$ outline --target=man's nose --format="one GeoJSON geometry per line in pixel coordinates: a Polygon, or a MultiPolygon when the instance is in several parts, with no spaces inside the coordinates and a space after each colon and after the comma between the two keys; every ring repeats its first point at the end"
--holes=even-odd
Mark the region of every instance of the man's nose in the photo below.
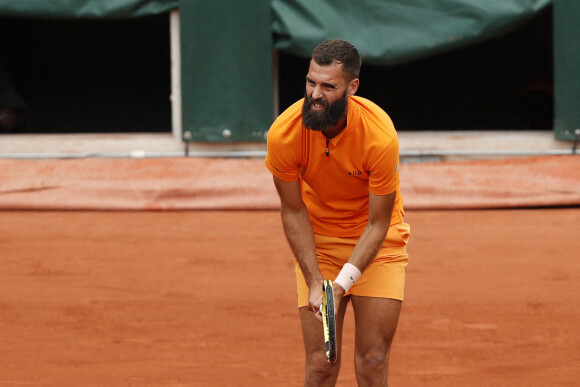
{"type": "Polygon", "coordinates": [[[315,86],[313,89],[311,97],[313,99],[318,99],[322,98],[323,94],[322,92],[322,88],[319,86],[315,86]]]}

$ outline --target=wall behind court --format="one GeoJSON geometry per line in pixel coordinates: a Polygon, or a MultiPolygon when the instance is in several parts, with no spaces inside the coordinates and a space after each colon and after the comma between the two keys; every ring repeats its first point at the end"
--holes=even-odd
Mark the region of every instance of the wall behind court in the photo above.
{"type": "Polygon", "coordinates": [[[48,2],[33,0],[0,0],[0,17],[82,19],[132,18],[165,13],[179,7],[181,16],[183,131],[195,141],[220,142],[261,141],[273,118],[274,105],[272,50],[307,58],[311,51],[320,41],[330,38],[342,38],[350,41],[358,47],[366,63],[377,66],[393,66],[412,62],[500,37],[526,23],[551,4],[556,4],[555,17],[564,24],[555,27],[560,51],[556,51],[556,113],[557,131],[580,126],[575,107],[580,86],[574,80],[574,68],[565,63],[573,49],[567,48],[577,35],[566,17],[578,9],[573,0],[496,0],[492,1],[450,0],[427,2],[420,0],[361,0],[357,1],[261,0],[257,1],[219,0],[210,1],[194,0],[55,0],[48,2]]]}

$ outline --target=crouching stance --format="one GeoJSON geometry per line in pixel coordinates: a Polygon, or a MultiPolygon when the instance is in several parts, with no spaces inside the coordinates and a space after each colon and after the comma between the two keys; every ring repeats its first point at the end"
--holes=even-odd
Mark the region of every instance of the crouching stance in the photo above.
{"type": "Polygon", "coordinates": [[[265,164],[272,174],[281,203],[281,214],[284,231],[295,258],[298,304],[306,356],[305,386],[334,386],[340,369],[342,328],[347,304],[352,303],[355,319],[355,370],[359,386],[387,386],[390,349],[397,326],[404,293],[405,273],[408,261],[406,248],[410,233],[409,225],[404,222],[404,213],[399,181],[399,148],[397,134],[389,116],[373,102],[355,95],[358,88],[361,59],[355,47],[342,40],[329,40],[320,44],[313,52],[306,78],[305,95],[279,116],[269,129],[265,164]],[[322,302],[322,283],[324,279],[333,280],[338,350],[338,360],[334,363],[327,363],[319,308],[322,302]]]}

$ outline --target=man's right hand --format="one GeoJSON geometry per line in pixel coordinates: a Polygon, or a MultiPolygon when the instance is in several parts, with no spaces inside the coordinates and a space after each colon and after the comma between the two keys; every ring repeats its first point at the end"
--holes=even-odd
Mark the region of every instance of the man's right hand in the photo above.
{"type": "Polygon", "coordinates": [[[316,318],[322,323],[322,315],[320,309],[321,304],[322,306],[322,289],[323,279],[319,278],[321,279],[316,279],[312,281],[309,285],[309,301],[307,307],[310,311],[314,312],[316,318]]]}

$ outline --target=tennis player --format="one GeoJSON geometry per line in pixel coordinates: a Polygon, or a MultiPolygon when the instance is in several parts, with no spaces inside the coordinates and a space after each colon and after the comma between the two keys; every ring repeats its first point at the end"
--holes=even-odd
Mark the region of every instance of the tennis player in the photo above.
{"type": "Polygon", "coordinates": [[[404,294],[405,273],[408,261],[406,248],[410,233],[409,225],[404,222],[404,213],[399,181],[399,147],[397,135],[390,117],[373,102],[355,95],[359,85],[359,73],[362,61],[356,48],[344,40],[327,40],[314,49],[306,78],[305,97],[291,106],[276,119],[268,132],[266,165],[273,175],[274,183],[281,201],[281,216],[286,237],[294,254],[299,312],[306,354],[305,386],[335,386],[340,367],[340,349],[336,364],[327,362],[319,307],[322,301],[322,279],[334,280],[338,348],[340,348],[343,323],[347,304],[351,301],[355,317],[355,367],[359,386],[387,386],[390,349],[397,326],[404,294]]]}

